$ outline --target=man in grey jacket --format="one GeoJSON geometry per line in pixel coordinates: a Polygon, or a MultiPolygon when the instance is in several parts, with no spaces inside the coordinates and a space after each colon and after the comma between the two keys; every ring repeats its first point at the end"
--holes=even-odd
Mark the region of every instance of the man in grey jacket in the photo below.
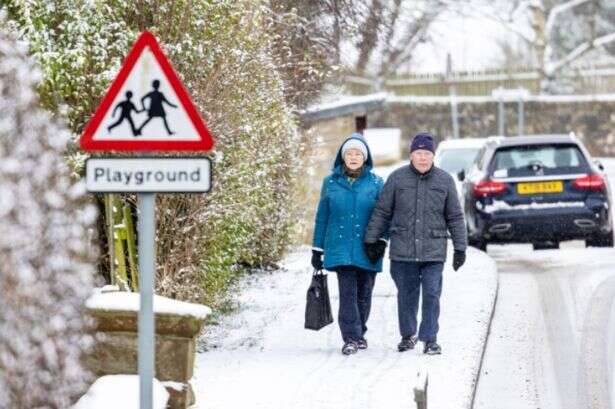
{"type": "Polygon", "coordinates": [[[410,150],[410,165],[397,169],[388,177],[369,221],[364,239],[366,253],[371,259],[383,255],[385,246],[379,239],[389,227],[390,243],[391,274],[398,290],[398,318],[402,339],[398,346],[400,352],[413,349],[418,340],[424,342],[424,354],[441,354],[441,347],[437,344],[438,323],[442,285],[442,273],[446,255],[448,231],[452,238],[454,250],[453,267],[455,271],[464,264],[467,241],[466,229],[453,178],[445,171],[433,165],[435,146],[433,136],[422,132],[414,137],[410,150]],[[421,322],[417,337],[417,315],[419,296],[421,289],[423,298],[421,322]]]}

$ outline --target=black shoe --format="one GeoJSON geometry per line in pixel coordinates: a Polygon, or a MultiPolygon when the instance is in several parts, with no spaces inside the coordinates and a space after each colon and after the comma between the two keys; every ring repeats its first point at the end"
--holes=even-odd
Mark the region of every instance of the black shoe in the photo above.
{"type": "Polygon", "coordinates": [[[424,349],[423,353],[430,355],[437,355],[442,353],[441,348],[435,341],[431,341],[433,342],[429,342],[425,343],[424,349]]]}
{"type": "Polygon", "coordinates": [[[345,355],[350,355],[355,354],[358,350],[358,346],[356,342],[352,341],[348,341],[343,345],[342,349],[342,353],[345,355]]]}
{"type": "Polygon", "coordinates": [[[398,348],[399,352],[402,352],[413,349],[416,345],[418,340],[416,336],[404,336],[401,341],[398,345],[398,348]]]}
{"type": "Polygon", "coordinates": [[[368,348],[368,344],[366,339],[365,338],[361,338],[357,343],[358,349],[364,350],[368,348]]]}

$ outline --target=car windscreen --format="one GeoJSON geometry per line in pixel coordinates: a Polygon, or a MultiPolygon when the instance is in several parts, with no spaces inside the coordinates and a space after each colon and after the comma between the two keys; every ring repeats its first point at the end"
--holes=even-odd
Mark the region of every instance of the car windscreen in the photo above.
{"type": "Polygon", "coordinates": [[[437,166],[442,169],[452,174],[456,174],[462,170],[467,170],[476,158],[476,156],[480,149],[478,148],[460,148],[456,149],[445,149],[440,152],[438,156],[437,166]]]}
{"type": "Polygon", "coordinates": [[[492,159],[490,167],[491,173],[494,177],[509,177],[543,175],[560,175],[587,172],[589,169],[587,162],[579,148],[574,144],[545,144],[543,145],[528,145],[507,147],[499,148],[495,153],[492,159]]]}

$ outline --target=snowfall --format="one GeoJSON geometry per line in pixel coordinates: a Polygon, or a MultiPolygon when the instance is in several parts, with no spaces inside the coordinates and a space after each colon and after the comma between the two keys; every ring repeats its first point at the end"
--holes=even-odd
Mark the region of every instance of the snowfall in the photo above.
{"type": "MultiPolygon", "coordinates": [[[[424,386],[418,381],[427,377],[427,396],[430,409],[500,408],[577,408],[586,403],[595,408],[613,407],[614,366],[612,359],[615,342],[615,276],[612,271],[615,249],[585,249],[580,241],[562,244],[562,249],[534,252],[529,245],[490,246],[487,253],[469,248],[466,264],[455,273],[450,266],[451,245],[444,273],[439,339],[444,353],[438,356],[423,355],[420,344],[416,350],[400,353],[395,348],[399,340],[395,287],[390,276],[388,258],[376,281],[368,334],[369,348],[351,356],[341,355],[342,342],[336,322],[317,332],[303,329],[306,290],[311,280],[310,249],[307,245],[294,248],[281,263],[281,269],[244,276],[234,288],[236,308],[207,327],[200,340],[194,376],[191,381],[198,402],[191,409],[268,408],[337,408],[414,408],[414,388],[424,386]]],[[[108,391],[119,387],[131,394],[136,409],[137,389],[125,385],[137,385],[134,377],[102,377],[73,409],[96,408],[96,396],[110,408],[108,391]]],[[[328,275],[333,310],[337,312],[338,298],[335,272],[328,275]]],[[[163,408],[167,393],[162,384],[155,381],[156,408],[163,408]]],[[[615,159],[604,159],[611,181],[615,176],[615,159]]],[[[400,164],[387,168],[377,168],[377,173],[385,176],[400,164]]],[[[116,300],[110,305],[125,304],[116,300]]],[[[103,302],[94,298],[90,303],[103,302]]]]}
{"type": "MultiPolygon", "coordinates": [[[[310,247],[299,247],[285,258],[281,269],[270,274],[247,276],[237,288],[237,310],[220,321],[219,325],[208,327],[201,341],[207,350],[197,355],[196,369],[192,384],[198,399],[194,409],[265,408],[304,408],[335,409],[385,408],[389,409],[415,407],[413,391],[419,372],[427,374],[429,408],[470,408],[497,290],[497,273],[494,261],[483,252],[469,248],[467,263],[455,273],[452,269],[449,255],[444,274],[439,340],[443,349],[442,356],[427,356],[422,353],[422,343],[413,351],[399,353],[396,348],[400,338],[397,320],[396,290],[389,272],[389,261],[385,259],[384,271],[377,277],[367,335],[369,348],[352,356],[341,355],[342,343],[337,321],[317,332],[304,329],[305,296],[311,279],[310,247]]],[[[336,273],[329,273],[328,279],[334,316],[339,304],[336,273]]],[[[385,176],[397,166],[377,169],[377,173],[385,176]]]]}

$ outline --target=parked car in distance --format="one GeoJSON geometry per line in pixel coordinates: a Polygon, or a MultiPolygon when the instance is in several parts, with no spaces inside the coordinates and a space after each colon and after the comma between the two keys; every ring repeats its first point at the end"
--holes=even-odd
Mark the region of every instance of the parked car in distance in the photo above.
{"type": "Polygon", "coordinates": [[[456,186],[460,201],[463,207],[463,197],[461,194],[461,182],[459,178],[460,172],[466,173],[476,158],[478,153],[487,141],[493,141],[498,139],[498,137],[490,137],[488,138],[472,138],[450,139],[444,140],[439,143],[436,150],[434,160],[434,165],[450,173],[455,179],[456,186]]]}
{"type": "Polygon", "coordinates": [[[494,139],[486,143],[479,153],[476,160],[467,172],[460,172],[464,209],[470,244],[484,250],[488,243],[531,243],[535,249],[558,248],[561,241],[578,239],[585,240],[586,246],[613,247],[613,223],[611,209],[611,189],[603,167],[598,161],[593,159],[580,140],[572,135],[537,135],[494,139]]]}

